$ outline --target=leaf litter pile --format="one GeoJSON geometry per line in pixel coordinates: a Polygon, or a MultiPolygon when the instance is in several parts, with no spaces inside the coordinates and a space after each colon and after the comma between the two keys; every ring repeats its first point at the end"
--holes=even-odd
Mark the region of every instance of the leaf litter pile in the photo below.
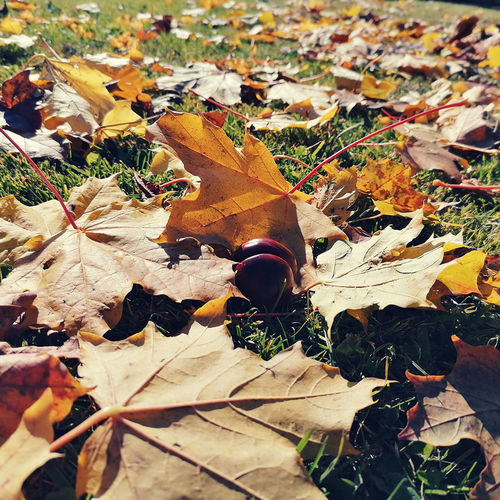
{"type": "Polygon", "coordinates": [[[466,16],[444,25],[405,19],[404,3],[381,2],[378,8],[322,2],[247,5],[203,0],[180,8],[173,3],[160,13],[123,14],[102,32],[99,4],[83,4],[64,14],[54,5],[43,14],[35,4],[7,1],[0,24],[3,59],[13,54],[27,63],[4,78],[0,100],[3,191],[0,206],[0,498],[408,498],[500,498],[500,361],[497,347],[500,297],[499,219],[494,207],[498,195],[500,127],[500,28],[486,17],[466,16]],[[253,256],[237,263],[238,248],[255,238],[270,238],[293,256],[292,277],[269,304],[259,299],[284,260],[261,250],[254,266],[269,265],[271,280],[261,282],[244,267],[253,256]],[[107,52],[75,53],[66,43],[58,54],[46,39],[28,35],[46,22],[58,24],[69,40],[94,41],[107,52]],[[486,212],[481,249],[465,220],[474,203],[486,212]],[[61,192],[46,180],[37,193],[28,166],[35,158],[61,192]],[[127,150],[143,151],[142,162],[126,164],[127,150]],[[178,47],[167,57],[154,53],[159,43],[178,47]],[[258,289],[254,299],[234,277],[258,289]]]}

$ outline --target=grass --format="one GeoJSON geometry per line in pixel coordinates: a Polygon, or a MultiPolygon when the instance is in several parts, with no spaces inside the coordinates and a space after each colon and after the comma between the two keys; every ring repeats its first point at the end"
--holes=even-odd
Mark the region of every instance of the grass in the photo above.
{"type": "MultiPolygon", "coordinates": [[[[443,497],[462,500],[475,483],[484,464],[483,453],[473,441],[463,441],[454,446],[438,448],[422,443],[399,442],[396,435],[405,426],[407,410],[415,404],[415,392],[405,377],[405,370],[418,374],[446,374],[452,369],[456,355],[449,336],[455,334],[473,345],[498,344],[500,311],[471,296],[447,297],[444,311],[402,309],[391,307],[372,313],[366,330],[346,312],[336,317],[330,338],[322,317],[312,309],[309,296],[301,296],[286,305],[283,316],[265,317],[242,300],[230,299],[230,330],[236,346],[253,350],[265,360],[300,340],[307,355],[340,368],[342,375],[353,382],[369,376],[396,380],[376,395],[377,403],[357,414],[350,438],[361,453],[351,456],[320,456],[305,464],[316,483],[330,499],[437,499],[443,497]]],[[[133,181],[133,171],[146,175],[154,152],[151,144],[132,135],[105,142],[89,151],[73,150],[65,161],[45,160],[38,164],[65,198],[70,189],[92,176],[103,177],[121,171],[120,186],[128,195],[138,197],[139,193],[133,181]]],[[[59,22],[61,13],[73,14],[71,8],[80,2],[50,2],[36,12],[42,18],[55,18],[54,23],[30,26],[25,32],[40,32],[56,51],[66,56],[109,50],[109,37],[122,35],[130,29],[129,18],[139,11],[180,16],[183,2],[175,1],[166,6],[150,1],[129,0],[126,10],[119,10],[120,0],[109,0],[101,5],[102,13],[89,16],[91,21],[84,29],[95,34],[90,38],[84,38],[59,22]]],[[[354,110],[350,114],[340,113],[324,127],[307,130],[285,129],[281,134],[262,131],[255,134],[273,153],[293,156],[312,166],[342,147],[379,128],[379,111],[354,110]]],[[[493,198],[482,194],[446,190],[432,186],[433,179],[446,177],[441,172],[427,171],[417,175],[419,189],[437,196],[440,200],[455,204],[440,213],[441,224],[428,229],[441,234],[463,230],[466,244],[490,252],[500,252],[498,206],[493,198]]],[[[179,304],[164,296],[151,296],[136,285],[126,298],[122,321],[105,336],[110,339],[124,338],[141,330],[150,319],[167,335],[175,334],[188,319],[190,310],[198,304],[187,301],[179,304]]],[[[65,459],[50,462],[30,477],[24,487],[30,500],[72,499],[78,453],[85,439],[85,435],[64,448],[65,459]]],[[[219,61],[227,57],[229,48],[222,44],[206,46],[201,40],[180,40],[172,34],[162,34],[158,39],[141,43],[141,51],[175,65],[204,58],[219,61]]],[[[0,158],[0,195],[12,194],[25,204],[34,205],[51,199],[50,193],[24,162],[14,155],[2,154],[0,158]]],[[[419,16],[428,22],[454,22],[458,16],[475,14],[493,22],[500,19],[499,11],[440,2],[407,2],[403,11],[399,2],[386,2],[396,10],[395,17],[419,16]]],[[[305,77],[323,72],[324,62],[302,59],[288,39],[274,44],[257,44],[257,58],[289,62],[303,67],[298,77],[305,77]]],[[[500,165],[498,156],[470,153],[466,155],[470,165],[467,175],[491,184],[500,181],[500,165]]],[[[40,47],[23,51],[13,46],[0,47],[0,77],[7,78],[16,73],[40,47]]],[[[347,152],[340,160],[341,166],[362,168],[368,158],[397,157],[393,147],[360,147],[347,152]]],[[[55,426],[57,436],[86,418],[94,410],[90,398],[82,398],[75,403],[70,417],[55,426]]],[[[63,341],[64,336],[42,330],[24,332],[17,344],[53,345],[63,341]]],[[[245,127],[241,119],[229,114],[223,128],[238,146],[242,144],[245,127]]],[[[391,216],[363,222],[361,226],[370,233],[391,224],[402,228],[408,221],[391,216]]],[[[305,176],[305,170],[293,161],[279,161],[280,170],[292,184],[305,176]]],[[[186,111],[206,111],[214,108],[187,94],[174,109],[186,111]]],[[[355,207],[354,220],[376,215],[371,199],[361,196],[355,207]]],[[[254,47],[244,39],[232,52],[232,58],[251,59],[254,47]]],[[[405,90],[422,89],[430,83],[423,77],[406,80],[395,77],[405,90]]],[[[254,117],[263,107],[255,102],[234,107],[241,113],[254,117]]],[[[217,31],[232,39],[238,34],[235,28],[223,26],[217,31]]],[[[398,137],[392,131],[380,136],[379,141],[394,141],[398,137]]],[[[208,27],[190,26],[190,30],[208,32],[208,27]]],[[[321,84],[333,84],[332,77],[317,80],[321,84]]],[[[168,175],[151,178],[158,183],[168,180],[168,175]]],[[[155,78],[159,75],[144,69],[144,76],[155,78]]],[[[76,364],[68,364],[71,371],[76,374],[76,364]]],[[[0,268],[6,276],[9,268],[0,268]]],[[[335,9],[347,5],[336,3],[335,9]]],[[[310,182],[304,190],[313,189],[310,182]]]]}

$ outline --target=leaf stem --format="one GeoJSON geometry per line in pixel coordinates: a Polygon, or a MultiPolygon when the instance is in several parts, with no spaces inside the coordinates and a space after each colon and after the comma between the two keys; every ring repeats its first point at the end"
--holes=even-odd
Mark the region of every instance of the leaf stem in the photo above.
{"type": "Polygon", "coordinates": [[[308,169],[310,168],[310,166],[304,162],[296,158],[286,155],[274,155],[273,158],[274,160],[281,159],[287,159],[295,162],[303,166],[308,169]]]}
{"type": "Polygon", "coordinates": [[[323,161],[318,165],[305,177],[294,186],[287,194],[289,195],[296,191],[322,168],[322,167],[348,150],[369,139],[386,131],[394,128],[400,125],[426,115],[445,109],[453,107],[462,106],[467,103],[465,101],[460,101],[460,102],[448,104],[427,110],[410,117],[394,123],[367,135],[360,139],[346,146],[323,161]]]}
{"type": "Polygon", "coordinates": [[[437,186],[442,187],[455,189],[455,188],[475,191],[486,192],[491,195],[498,194],[494,191],[500,191],[500,185],[476,185],[463,183],[459,184],[454,184],[446,183],[436,179],[432,182],[433,186],[437,186]],[[493,193],[489,193],[490,190],[493,193]]]}
{"type": "Polygon", "coordinates": [[[192,181],[190,179],[186,178],[176,178],[160,185],[159,186],[160,188],[164,188],[179,182],[184,182],[188,183],[192,185],[192,181]]]}
{"type": "Polygon", "coordinates": [[[40,169],[29,156],[10,136],[1,126],[0,129],[0,133],[4,135],[8,141],[12,143],[13,145],[21,154],[31,166],[54,195],[61,205],[67,218],[74,229],[79,230],[79,228],[76,224],[75,220],[66,206],[63,199],[41,170],[40,169]]]}
{"type": "Polygon", "coordinates": [[[111,406],[101,409],[86,419],[78,425],[51,443],[49,451],[54,452],[85,432],[92,427],[98,424],[109,417],[120,415],[124,409],[120,404],[116,406],[111,406]]]}
{"type": "Polygon", "coordinates": [[[303,315],[309,312],[305,310],[297,310],[299,311],[287,312],[280,312],[258,313],[243,313],[227,314],[227,318],[231,319],[244,318],[254,318],[277,317],[284,317],[294,315],[303,315]]]}
{"type": "Polygon", "coordinates": [[[249,118],[242,114],[237,112],[218,102],[211,98],[208,98],[200,94],[194,90],[192,89],[188,89],[188,93],[189,92],[201,98],[206,101],[211,103],[222,109],[223,109],[232,114],[243,119],[244,121],[248,122],[249,118]]]}

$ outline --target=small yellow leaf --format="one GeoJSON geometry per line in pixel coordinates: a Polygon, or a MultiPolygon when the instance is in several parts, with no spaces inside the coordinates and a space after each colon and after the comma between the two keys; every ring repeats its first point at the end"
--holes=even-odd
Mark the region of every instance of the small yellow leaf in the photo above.
{"type": "Polygon", "coordinates": [[[142,121],[141,117],[132,110],[130,101],[117,101],[114,108],[104,116],[101,126],[96,133],[95,138],[95,143],[101,143],[104,139],[116,137],[121,134],[132,131],[137,134],[142,135],[145,133],[145,127],[146,123],[142,121]]]}
{"type": "Polygon", "coordinates": [[[490,66],[491,68],[500,67],[500,45],[495,45],[497,46],[493,46],[488,49],[487,57],[488,57],[486,60],[482,61],[478,64],[479,67],[490,66]]]}
{"type": "Polygon", "coordinates": [[[15,2],[9,2],[7,5],[9,9],[18,10],[22,10],[20,11],[27,10],[32,11],[35,9],[35,5],[30,3],[21,2],[17,2],[13,1],[15,2]]]}
{"type": "Polygon", "coordinates": [[[258,19],[262,24],[267,25],[273,27],[275,26],[275,21],[274,17],[272,13],[268,11],[264,11],[259,17],[258,19]]]}
{"type": "Polygon", "coordinates": [[[140,50],[135,47],[131,47],[128,55],[130,60],[134,62],[140,62],[144,59],[144,55],[140,50]]]}
{"type": "Polygon", "coordinates": [[[18,35],[22,33],[23,29],[22,23],[20,21],[13,19],[9,17],[5,17],[0,23],[0,30],[6,33],[14,34],[18,35]]]}
{"type": "Polygon", "coordinates": [[[373,75],[366,74],[363,79],[362,84],[361,82],[360,92],[367,97],[375,99],[380,99],[384,100],[388,98],[389,94],[398,88],[397,85],[388,81],[380,81],[376,79],[373,75]]]}
{"type": "Polygon", "coordinates": [[[433,51],[436,46],[438,45],[436,40],[440,37],[438,33],[426,33],[420,37],[420,40],[424,46],[428,51],[433,51]]]}
{"type": "Polygon", "coordinates": [[[484,265],[486,254],[480,250],[474,250],[461,257],[445,268],[438,276],[437,280],[447,286],[452,293],[459,295],[473,293],[481,294],[477,283],[479,273],[484,265]]]}
{"type": "Polygon", "coordinates": [[[361,6],[355,5],[351,6],[353,7],[348,8],[344,8],[343,13],[342,11],[342,16],[350,18],[355,17],[359,15],[361,11],[361,6]]]}

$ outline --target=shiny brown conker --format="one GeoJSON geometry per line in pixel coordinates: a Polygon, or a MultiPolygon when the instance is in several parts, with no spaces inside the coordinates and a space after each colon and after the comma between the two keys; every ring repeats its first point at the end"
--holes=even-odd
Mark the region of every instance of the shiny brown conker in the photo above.
{"type": "Polygon", "coordinates": [[[294,278],[292,270],[288,263],[283,259],[276,255],[268,253],[256,254],[245,259],[236,266],[235,273],[235,284],[244,296],[250,300],[255,305],[272,308],[289,297],[293,287],[294,278]]]}
{"type": "Polygon", "coordinates": [[[287,247],[273,239],[264,237],[265,238],[254,238],[242,244],[233,254],[233,258],[238,261],[242,261],[251,256],[262,254],[272,254],[281,258],[287,262],[291,269],[294,277],[297,272],[297,264],[295,256],[287,247]]]}

